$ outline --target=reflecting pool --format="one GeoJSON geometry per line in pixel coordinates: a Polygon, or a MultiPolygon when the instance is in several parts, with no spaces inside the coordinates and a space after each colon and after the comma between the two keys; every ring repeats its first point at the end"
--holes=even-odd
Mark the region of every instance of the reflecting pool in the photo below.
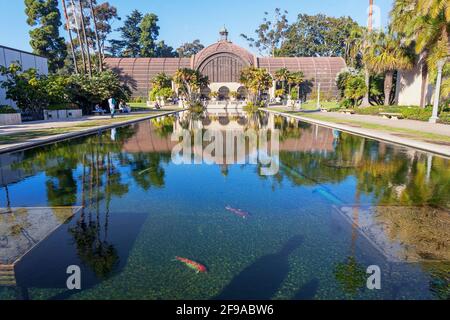
{"type": "Polygon", "coordinates": [[[81,138],[0,156],[0,299],[348,299],[450,299],[450,163],[448,159],[322,127],[264,113],[199,115],[183,113],[173,116],[159,118],[81,138]],[[262,175],[258,164],[174,164],[171,151],[179,143],[170,137],[180,130],[207,130],[219,131],[279,130],[279,172],[274,176],[262,175]],[[67,290],[68,266],[80,266],[82,290],[67,290]],[[381,290],[369,290],[367,268],[377,265],[381,272],[381,290]],[[207,272],[198,272],[201,265],[207,272]]]}

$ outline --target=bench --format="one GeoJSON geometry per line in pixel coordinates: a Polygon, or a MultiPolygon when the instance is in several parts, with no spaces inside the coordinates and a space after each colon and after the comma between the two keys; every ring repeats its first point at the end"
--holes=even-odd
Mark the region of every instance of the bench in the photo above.
{"type": "Polygon", "coordinates": [[[100,115],[98,116],[103,115],[104,115],[106,111],[102,110],[104,111],[95,111],[94,109],[93,114],[96,115],[100,115]]]}
{"type": "Polygon", "coordinates": [[[395,120],[403,119],[403,115],[400,113],[380,113],[379,115],[386,119],[390,119],[395,120]]]}
{"type": "Polygon", "coordinates": [[[355,114],[355,111],[351,109],[343,109],[345,110],[341,110],[340,113],[351,115],[355,114]]]}

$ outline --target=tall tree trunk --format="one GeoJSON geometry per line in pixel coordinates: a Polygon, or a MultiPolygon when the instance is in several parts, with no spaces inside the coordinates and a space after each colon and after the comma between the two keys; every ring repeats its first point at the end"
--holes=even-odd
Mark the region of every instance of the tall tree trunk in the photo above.
{"type": "Polygon", "coordinates": [[[426,61],[428,56],[428,51],[424,51],[421,55],[420,58],[419,63],[421,71],[421,75],[422,79],[420,97],[420,106],[421,108],[425,108],[426,104],[426,94],[428,82],[428,66],[426,61]]]}
{"type": "Polygon", "coordinates": [[[386,106],[390,105],[390,98],[392,90],[393,83],[393,79],[394,71],[387,71],[385,76],[384,87],[384,96],[385,94],[384,105],[386,106]]]}
{"type": "Polygon", "coordinates": [[[77,75],[79,72],[78,68],[78,64],[75,52],[72,34],[71,27],[67,11],[66,1],[64,0],[62,0],[62,2],[63,10],[66,22],[66,27],[69,35],[71,50],[75,71],[77,75]]]}
{"type": "Polygon", "coordinates": [[[84,73],[88,72],[87,71],[85,54],[83,41],[80,32],[80,27],[78,22],[77,11],[76,6],[74,0],[71,0],[72,12],[73,17],[75,22],[75,25],[77,33],[78,40],[80,48],[81,55],[83,66],[84,73]]]}
{"type": "Polygon", "coordinates": [[[90,4],[91,15],[93,20],[94,28],[96,39],[98,54],[98,59],[99,69],[98,69],[101,73],[103,70],[103,58],[102,49],[99,36],[97,25],[97,20],[94,8],[93,2],[94,1],[90,0],[89,4],[90,4]]]}
{"type": "Polygon", "coordinates": [[[78,0],[80,8],[80,17],[83,36],[84,41],[86,45],[87,55],[88,68],[88,72],[90,77],[92,76],[92,69],[90,52],[88,38],[87,40],[86,31],[85,20],[82,2],[82,0],[78,0]]]}
{"type": "Polygon", "coordinates": [[[367,68],[364,69],[365,75],[365,81],[367,89],[367,92],[363,99],[361,106],[362,107],[366,107],[370,106],[369,96],[370,92],[370,74],[367,68]]]}

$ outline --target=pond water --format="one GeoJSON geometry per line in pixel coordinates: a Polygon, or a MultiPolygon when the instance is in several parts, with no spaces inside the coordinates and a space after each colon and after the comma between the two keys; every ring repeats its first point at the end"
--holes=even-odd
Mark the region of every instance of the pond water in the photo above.
{"type": "Polygon", "coordinates": [[[289,119],[259,113],[250,115],[202,115],[183,114],[146,121],[94,135],[0,156],[0,299],[321,299],[448,299],[450,292],[450,164],[448,159],[289,119]],[[175,143],[170,136],[178,130],[195,128],[238,132],[248,130],[277,129],[280,133],[278,172],[273,176],[262,175],[259,164],[175,164],[171,155],[175,143]],[[82,290],[67,290],[67,266],[80,266],[82,290]],[[378,266],[381,273],[381,289],[368,290],[369,266],[378,266]],[[175,257],[186,258],[205,266],[207,272],[197,273],[175,257]]]}

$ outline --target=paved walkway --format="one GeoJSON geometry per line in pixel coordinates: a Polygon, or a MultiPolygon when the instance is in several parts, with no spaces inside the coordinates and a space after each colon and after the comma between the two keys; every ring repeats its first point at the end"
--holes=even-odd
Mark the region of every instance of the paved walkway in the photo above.
{"type": "Polygon", "coordinates": [[[348,115],[340,113],[332,112],[325,113],[316,113],[321,115],[341,119],[359,121],[379,125],[387,126],[402,129],[416,130],[436,134],[450,136],[450,125],[442,124],[433,124],[428,122],[422,121],[404,119],[402,120],[396,120],[386,119],[382,117],[378,116],[368,115],[348,115]]]}
{"type": "Polygon", "coordinates": [[[407,132],[411,130],[423,133],[434,134],[442,136],[450,137],[450,125],[442,124],[432,124],[427,122],[412,120],[395,120],[385,119],[379,116],[363,115],[349,115],[331,112],[327,113],[316,112],[314,113],[299,113],[293,114],[283,112],[283,108],[271,108],[270,112],[280,114],[298,119],[304,121],[317,124],[360,135],[396,144],[410,147],[437,154],[450,158],[450,143],[447,141],[438,141],[424,137],[420,137],[412,132],[407,132]],[[389,127],[385,129],[383,128],[365,128],[357,123],[371,124],[374,125],[389,127]],[[390,132],[389,128],[393,128],[390,132]],[[353,123],[347,121],[354,121],[353,123]]]}

